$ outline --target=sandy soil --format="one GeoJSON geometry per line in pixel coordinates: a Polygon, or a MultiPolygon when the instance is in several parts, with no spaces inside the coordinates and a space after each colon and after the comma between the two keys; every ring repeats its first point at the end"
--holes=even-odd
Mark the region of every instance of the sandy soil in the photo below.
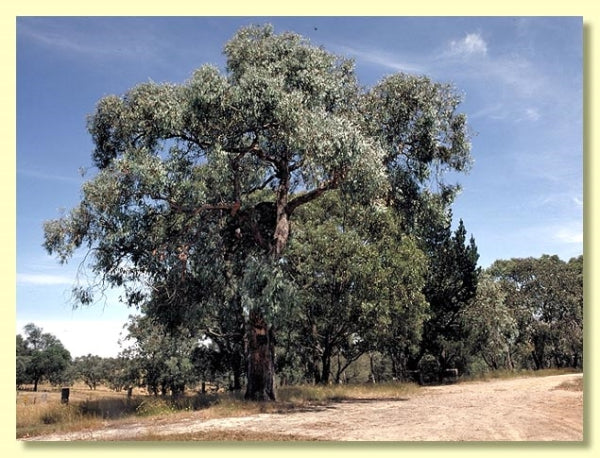
{"type": "Polygon", "coordinates": [[[261,414],[252,416],[203,420],[196,418],[151,425],[140,423],[113,428],[109,425],[100,430],[36,437],[29,440],[55,441],[66,440],[117,440],[145,434],[173,434],[215,430],[231,432],[240,431],[255,432],[268,431],[285,435],[289,434],[324,441],[583,441],[583,391],[567,388],[583,376],[579,374],[558,376],[490,381],[422,388],[416,395],[404,400],[368,400],[341,402],[307,411],[278,414],[261,414]]]}

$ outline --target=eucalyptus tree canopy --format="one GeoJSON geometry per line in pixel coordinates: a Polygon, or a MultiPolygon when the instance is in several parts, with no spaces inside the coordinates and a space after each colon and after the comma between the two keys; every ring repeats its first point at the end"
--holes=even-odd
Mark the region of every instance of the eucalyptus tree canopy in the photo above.
{"type": "MultiPolygon", "coordinates": [[[[290,236],[290,222],[299,207],[336,188],[362,202],[400,202],[409,207],[411,195],[431,183],[433,171],[448,168],[463,170],[469,163],[469,145],[464,116],[454,111],[460,100],[450,86],[434,83],[426,78],[398,74],[387,78],[370,90],[359,86],[352,61],[336,56],[292,33],[275,34],[271,26],[253,26],[240,29],[223,49],[227,59],[225,71],[209,65],[202,66],[183,84],[142,83],[124,94],[101,98],[87,125],[95,145],[92,158],[99,172],[84,185],[80,204],[63,217],[45,224],[45,247],[65,262],[81,246],[87,247],[92,270],[103,284],[126,287],[125,301],[134,306],[158,301],[178,315],[177,309],[193,310],[192,316],[204,316],[204,309],[223,305],[225,289],[249,320],[248,397],[274,399],[274,391],[267,386],[272,378],[272,330],[267,321],[275,294],[253,295],[264,299],[244,302],[243,277],[254,268],[262,272],[275,272],[290,236]],[[219,276],[206,267],[217,266],[219,276]]],[[[91,302],[93,296],[87,287],[76,291],[81,302],[91,302]]]]}

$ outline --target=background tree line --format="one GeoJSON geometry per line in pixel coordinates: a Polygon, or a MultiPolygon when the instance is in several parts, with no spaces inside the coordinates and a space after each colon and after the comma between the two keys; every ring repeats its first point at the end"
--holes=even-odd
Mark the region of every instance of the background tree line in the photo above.
{"type": "MultiPolygon", "coordinates": [[[[271,26],[242,28],[225,46],[226,71],[203,65],[183,84],[141,83],[123,95],[103,97],[87,124],[95,147],[92,157],[97,173],[83,185],[81,203],[60,218],[45,223],[45,248],[66,263],[77,249],[88,249],[88,269],[99,281],[73,288],[77,303],[92,304],[96,285],[123,288],[125,302],[140,312],[128,328],[135,343],[129,356],[143,363],[139,372],[153,392],[180,392],[199,374],[229,374],[233,390],[245,384],[247,399],[273,400],[276,375],[289,382],[310,381],[317,383],[348,380],[352,366],[367,359],[371,379],[401,378],[427,364],[439,375],[448,367],[469,373],[475,355],[487,348],[484,322],[478,328],[469,313],[477,303],[487,304],[478,289],[479,282],[499,288],[497,303],[511,311],[522,301],[507,289],[512,283],[477,268],[477,246],[461,221],[454,225],[451,205],[461,186],[444,181],[446,172],[467,172],[472,162],[466,116],[457,110],[462,96],[450,85],[403,73],[388,76],[369,89],[359,84],[352,61],[332,54],[293,33],[275,34],[271,26]]],[[[515,318],[517,324],[536,328],[529,335],[543,340],[533,344],[540,368],[547,364],[549,345],[545,336],[555,335],[557,324],[546,326],[548,306],[532,305],[515,318]]],[[[510,341],[510,360],[520,363],[510,341]]],[[[542,294],[546,289],[531,286],[530,290],[542,294]]],[[[528,346],[519,344],[524,360],[528,346]]]]}
{"type": "MultiPolygon", "coordinates": [[[[409,380],[412,368],[434,362],[434,367],[458,367],[463,375],[477,375],[487,371],[556,368],[583,369],[583,255],[565,262],[555,256],[545,255],[539,258],[500,260],[480,272],[477,293],[460,308],[454,329],[442,338],[442,333],[424,334],[442,319],[434,314],[413,316],[412,325],[418,328],[410,330],[406,313],[397,323],[393,315],[375,319],[370,309],[357,310],[344,306],[338,310],[314,305],[330,299],[325,293],[336,295],[339,281],[331,274],[329,283],[325,279],[305,290],[306,300],[293,318],[285,317],[286,328],[279,331],[282,340],[274,360],[278,383],[355,383],[409,380]],[[392,324],[385,330],[382,322],[392,324]],[[410,358],[418,361],[411,367],[410,358]]],[[[141,387],[155,395],[178,395],[191,388],[201,391],[220,388],[236,389],[237,364],[233,363],[230,349],[222,349],[211,339],[200,340],[187,330],[170,331],[145,316],[132,316],[128,328],[129,346],[116,358],[106,358],[90,355],[73,358],[58,339],[32,324],[25,326],[23,335],[17,335],[17,387],[49,382],[55,385],[69,385],[76,381],[84,382],[91,390],[103,385],[118,391],[141,387]]],[[[322,261],[335,273],[336,267],[348,271],[333,258],[322,261]]],[[[345,262],[357,261],[356,257],[340,254],[345,262]]],[[[372,284],[373,294],[381,294],[382,290],[372,284]]],[[[462,239],[458,229],[453,238],[462,239]]],[[[419,303],[426,304],[423,293],[419,303]]],[[[371,276],[367,282],[377,283],[371,276]]]]}

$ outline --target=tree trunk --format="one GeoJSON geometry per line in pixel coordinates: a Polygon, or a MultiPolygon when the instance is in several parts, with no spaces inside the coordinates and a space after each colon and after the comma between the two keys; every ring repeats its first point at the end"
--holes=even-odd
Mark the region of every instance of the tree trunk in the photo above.
{"type": "Polygon", "coordinates": [[[229,391],[240,391],[242,388],[242,379],[244,368],[244,341],[245,337],[243,329],[244,325],[242,325],[242,330],[238,336],[237,332],[233,339],[236,339],[232,345],[227,345],[227,351],[230,356],[230,364],[231,374],[233,379],[230,378],[229,391]]]}
{"type": "MultiPolygon", "coordinates": [[[[245,399],[260,401],[275,401],[274,384],[274,358],[275,348],[274,329],[267,324],[265,319],[259,311],[255,309],[250,311],[247,341],[248,347],[248,370],[247,377],[248,381],[245,399]]],[[[278,170],[277,175],[279,182],[276,193],[275,206],[276,211],[274,231],[269,253],[275,260],[279,259],[288,240],[290,227],[289,216],[287,206],[290,187],[290,174],[287,161],[276,164],[278,170]]]]}
{"type": "Polygon", "coordinates": [[[242,371],[242,358],[238,356],[234,356],[233,367],[233,386],[230,388],[234,391],[240,391],[242,387],[241,383],[242,371]]]}
{"type": "Polygon", "coordinates": [[[543,368],[542,365],[542,360],[535,351],[532,351],[531,354],[534,362],[535,368],[535,370],[539,370],[543,368]]]}
{"type": "Polygon", "coordinates": [[[312,322],[311,327],[312,350],[311,371],[313,376],[313,380],[315,385],[319,384],[321,381],[320,363],[319,344],[319,338],[316,324],[312,322]]]}
{"type": "Polygon", "coordinates": [[[274,384],[274,332],[272,328],[269,328],[263,316],[256,310],[251,310],[249,319],[248,336],[248,382],[245,395],[245,399],[259,401],[275,401],[274,384]]]}
{"type": "Polygon", "coordinates": [[[322,359],[321,357],[322,365],[322,370],[321,381],[320,379],[321,384],[325,385],[329,384],[331,369],[331,349],[327,345],[323,352],[322,359]]]}
{"type": "Polygon", "coordinates": [[[321,380],[321,374],[319,362],[319,358],[318,356],[314,356],[312,361],[311,364],[311,372],[312,370],[314,384],[316,385],[320,384],[321,380]]]}
{"type": "Polygon", "coordinates": [[[275,225],[271,250],[271,254],[277,259],[280,257],[287,242],[289,237],[290,224],[288,210],[287,206],[288,202],[288,195],[290,187],[290,180],[288,170],[284,170],[279,172],[280,183],[277,189],[276,202],[276,206],[275,225]]]}
{"type": "Polygon", "coordinates": [[[507,369],[511,371],[514,370],[514,366],[511,355],[511,351],[509,346],[507,346],[507,350],[506,363],[507,369]]]}
{"type": "Polygon", "coordinates": [[[370,377],[371,381],[373,384],[377,383],[377,378],[375,373],[374,362],[373,354],[370,351],[369,353],[369,357],[370,377]]]}
{"type": "Polygon", "coordinates": [[[393,354],[390,354],[390,356],[392,367],[392,378],[393,380],[397,380],[400,378],[399,375],[398,364],[393,354]]]}

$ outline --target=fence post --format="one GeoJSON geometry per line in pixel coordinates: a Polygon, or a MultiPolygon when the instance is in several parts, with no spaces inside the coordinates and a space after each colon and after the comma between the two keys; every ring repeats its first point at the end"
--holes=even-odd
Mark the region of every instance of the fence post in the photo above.
{"type": "Polygon", "coordinates": [[[68,388],[62,388],[61,391],[61,403],[64,404],[68,404],[69,400],[70,389],[68,388]]]}

